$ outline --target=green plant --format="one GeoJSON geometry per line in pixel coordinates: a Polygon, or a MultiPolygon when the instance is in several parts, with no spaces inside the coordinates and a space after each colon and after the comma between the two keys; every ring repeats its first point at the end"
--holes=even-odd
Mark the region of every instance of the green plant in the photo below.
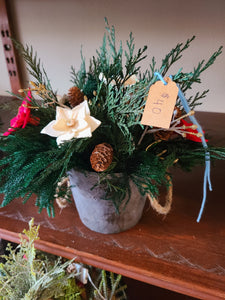
{"type": "Polygon", "coordinates": [[[74,299],[81,300],[82,289],[76,284],[75,280],[76,274],[66,272],[66,268],[73,262],[69,261],[63,262],[58,257],[56,261],[43,254],[38,254],[34,246],[34,242],[38,239],[38,234],[39,226],[33,226],[33,218],[29,223],[29,230],[24,230],[23,233],[25,234],[26,238],[21,237],[21,243],[14,249],[9,243],[7,247],[8,255],[2,255],[2,258],[4,258],[5,262],[0,264],[0,299],[5,300],[22,300],[20,299],[29,300],[36,300],[34,299],[42,300],[51,298],[60,299],[59,297],[65,297],[62,299],[74,299]],[[66,295],[69,288],[74,296],[73,298],[66,298],[66,295]]]}
{"type": "MultiPolygon", "coordinates": [[[[177,44],[166,56],[158,68],[154,56],[149,67],[143,74],[140,69],[139,62],[146,58],[145,54],[146,46],[135,51],[134,37],[131,33],[126,43],[127,50],[123,50],[122,41],[117,49],[115,30],[114,26],[110,27],[106,19],[106,33],[103,38],[102,46],[91,59],[88,68],[81,52],[81,70],[71,69],[73,89],[64,97],[59,98],[53,90],[46,72],[32,47],[20,45],[19,41],[15,43],[28,66],[28,70],[33,77],[30,87],[21,91],[26,95],[20,111],[26,111],[29,116],[24,124],[24,119],[18,114],[11,127],[0,139],[0,148],[6,155],[0,162],[0,166],[5,166],[0,175],[0,193],[4,193],[4,199],[1,205],[5,206],[15,198],[20,197],[27,201],[33,192],[37,195],[36,205],[41,209],[46,208],[50,216],[54,216],[54,202],[59,194],[55,192],[63,178],[71,168],[87,171],[94,171],[89,159],[96,145],[103,143],[110,144],[113,149],[113,159],[111,165],[100,174],[98,184],[106,183],[106,198],[112,200],[117,211],[125,195],[130,192],[128,183],[131,178],[137,186],[141,194],[149,194],[154,198],[158,196],[160,187],[164,185],[169,188],[171,181],[167,179],[171,168],[175,165],[189,171],[194,165],[204,162],[206,149],[199,144],[201,140],[195,126],[191,123],[184,123],[185,110],[178,98],[175,107],[183,114],[179,124],[179,129],[174,126],[169,128],[170,133],[168,138],[164,137],[166,129],[162,128],[151,128],[141,125],[141,121],[149,89],[157,80],[156,71],[165,76],[173,64],[177,63],[193,41],[194,37],[190,38],[184,43],[177,44]],[[68,120],[68,115],[79,109],[83,109],[90,110],[89,120],[95,119],[94,130],[85,135],[77,130],[75,116],[68,120]],[[78,94],[85,101],[73,108],[71,98],[78,94]],[[114,184],[114,173],[123,172],[123,180],[118,184],[114,184]],[[35,94],[39,95],[40,100],[35,100],[35,94]],[[63,127],[66,131],[60,135],[63,127]]],[[[215,59],[221,54],[222,46],[206,60],[202,60],[191,72],[183,72],[181,68],[173,75],[174,82],[180,85],[181,91],[185,94],[195,84],[201,83],[200,75],[215,62],[215,59]]],[[[208,91],[203,91],[191,96],[187,101],[192,111],[205,97],[208,91]]],[[[225,149],[209,146],[207,150],[213,159],[225,159],[225,149]]],[[[67,192],[64,188],[60,193],[60,197],[64,197],[67,192]]]]}
{"type": "MultiPolygon", "coordinates": [[[[39,238],[38,234],[39,226],[34,226],[34,221],[32,218],[29,223],[29,230],[24,230],[25,237],[21,235],[21,242],[16,248],[9,244],[6,249],[8,253],[1,256],[4,262],[0,263],[0,300],[45,300],[49,299],[68,300],[99,300],[97,299],[111,300],[113,296],[116,299],[126,300],[125,287],[120,285],[121,275],[117,275],[109,271],[110,282],[107,282],[106,273],[104,270],[94,269],[95,278],[94,283],[91,278],[92,268],[87,266],[85,269],[90,283],[86,286],[79,281],[83,266],[79,265],[79,270],[73,260],[62,260],[62,258],[36,250],[34,244],[39,238]]],[[[86,282],[86,274],[85,279],[86,282]]]]}
{"type": "Polygon", "coordinates": [[[123,300],[127,299],[126,297],[125,290],[126,286],[124,285],[121,286],[120,284],[122,276],[120,275],[116,275],[112,272],[106,272],[105,270],[101,270],[97,279],[98,288],[93,289],[93,296],[92,296],[94,300],[98,300],[105,299],[110,300],[114,299],[123,300]]]}

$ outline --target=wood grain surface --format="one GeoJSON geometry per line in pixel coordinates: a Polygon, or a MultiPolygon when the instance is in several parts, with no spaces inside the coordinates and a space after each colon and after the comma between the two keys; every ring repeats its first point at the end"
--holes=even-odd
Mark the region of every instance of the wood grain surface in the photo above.
{"type": "MultiPolygon", "coordinates": [[[[36,224],[40,224],[40,240],[35,244],[38,249],[68,258],[76,257],[77,261],[115,272],[131,278],[201,299],[225,299],[225,203],[224,199],[225,185],[225,162],[216,161],[211,172],[213,191],[208,193],[207,202],[201,222],[197,224],[196,219],[199,211],[202,197],[203,167],[197,167],[190,173],[185,173],[178,169],[174,170],[173,175],[174,193],[172,209],[166,218],[156,215],[147,203],[142,219],[137,226],[123,233],[107,235],[92,232],[82,224],[73,203],[61,211],[56,206],[56,218],[49,218],[45,211],[38,215],[38,209],[35,205],[35,196],[23,206],[20,199],[16,199],[8,206],[0,209],[0,238],[15,242],[19,241],[19,233],[28,226],[28,222],[33,216],[36,224]]],[[[208,134],[213,137],[208,139],[219,145],[225,145],[225,136],[224,132],[225,120],[225,114],[213,113],[197,113],[198,119],[208,134]]]]}

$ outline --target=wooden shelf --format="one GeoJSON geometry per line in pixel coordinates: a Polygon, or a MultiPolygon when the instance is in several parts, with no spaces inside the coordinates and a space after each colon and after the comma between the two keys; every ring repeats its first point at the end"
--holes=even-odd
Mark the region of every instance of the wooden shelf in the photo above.
{"type": "Polygon", "coordinates": [[[11,24],[9,16],[9,1],[4,0],[0,0],[0,35],[2,40],[3,50],[5,58],[10,83],[11,87],[11,91],[16,94],[21,87],[21,75],[19,71],[16,52],[13,43],[11,39],[11,36],[15,38],[14,34],[12,34],[11,24]]]}
{"type": "MultiPolygon", "coordinates": [[[[147,206],[140,223],[130,230],[119,234],[104,235],[90,231],[80,221],[74,204],[61,211],[56,207],[56,218],[50,219],[44,211],[39,215],[35,206],[35,196],[23,206],[20,200],[15,200],[8,206],[0,209],[0,237],[13,242],[19,242],[19,234],[23,229],[28,227],[28,222],[33,216],[36,224],[40,224],[40,240],[35,244],[38,249],[68,258],[76,257],[78,261],[114,272],[141,281],[170,290],[201,299],[225,299],[225,207],[224,194],[225,162],[217,161],[211,172],[213,191],[208,193],[207,203],[203,217],[199,224],[196,220],[201,203],[202,193],[203,168],[196,168],[190,173],[184,173],[179,170],[175,170],[173,178],[174,188],[173,206],[170,214],[165,218],[158,216],[147,206]]],[[[213,113],[199,113],[198,116],[201,123],[207,132],[214,137],[214,142],[221,145],[225,143],[224,132],[225,114],[213,113]]]]}

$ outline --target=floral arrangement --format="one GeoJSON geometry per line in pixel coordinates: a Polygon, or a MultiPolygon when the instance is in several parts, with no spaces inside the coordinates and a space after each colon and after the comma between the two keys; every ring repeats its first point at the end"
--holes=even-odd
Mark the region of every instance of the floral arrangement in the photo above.
{"type": "Polygon", "coordinates": [[[0,175],[0,192],[4,194],[4,199],[1,205],[5,206],[15,198],[20,197],[27,201],[33,193],[37,195],[36,205],[41,209],[46,208],[50,216],[54,216],[54,203],[60,199],[70,200],[68,185],[64,184],[68,171],[73,168],[85,172],[90,171],[99,173],[98,185],[105,184],[106,199],[112,200],[117,211],[126,194],[130,192],[129,180],[133,180],[142,195],[148,194],[155,200],[159,195],[159,190],[161,186],[171,187],[170,168],[176,166],[189,171],[195,164],[204,164],[205,159],[225,159],[225,149],[207,145],[203,132],[193,116],[195,107],[201,104],[202,99],[206,97],[208,91],[198,92],[187,99],[188,111],[181,100],[191,88],[195,84],[201,83],[200,77],[203,71],[212,65],[221,53],[222,47],[212,54],[207,61],[203,60],[190,72],[183,72],[182,67],[172,76],[172,80],[179,88],[180,93],[177,97],[169,128],[165,128],[143,125],[141,121],[150,87],[154,85],[159,79],[163,81],[171,66],[180,59],[195,37],[190,38],[184,43],[177,44],[164,58],[158,67],[153,56],[147,70],[142,73],[139,64],[145,58],[146,46],[135,51],[135,45],[132,32],[126,42],[127,50],[123,50],[122,42],[116,47],[115,27],[109,25],[106,19],[106,30],[101,47],[91,59],[88,68],[81,51],[81,66],[79,70],[71,69],[71,87],[65,95],[59,97],[53,89],[46,72],[32,47],[22,45],[15,41],[16,46],[22,55],[33,78],[28,88],[20,90],[20,95],[16,95],[22,102],[15,118],[11,119],[10,128],[0,137],[0,149],[6,154],[0,163],[3,168],[0,175]],[[123,177],[118,184],[113,180],[116,173],[122,173],[123,177]]]}

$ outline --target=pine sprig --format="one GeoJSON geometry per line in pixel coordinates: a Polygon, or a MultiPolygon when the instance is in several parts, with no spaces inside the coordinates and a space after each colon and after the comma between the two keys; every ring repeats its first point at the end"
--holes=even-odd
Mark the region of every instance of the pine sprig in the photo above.
{"type": "Polygon", "coordinates": [[[169,182],[166,180],[166,176],[168,173],[168,168],[172,165],[174,160],[174,156],[170,157],[170,156],[163,160],[156,155],[152,153],[144,152],[139,152],[136,156],[131,158],[131,161],[135,159],[138,163],[135,167],[131,165],[130,169],[128,163],[128,170],[131,178],[138,188],[142,195],[150,194],[152,198],[158,197],[159,193],[159,189],[162,185],[168,187],[169,182]]]}
{"type": "Polygon", "coordinates": [[[81,64],[80,68],[78,72],[76,72],[74,67],[72,65],[71,68],[71,82],[72,82],[74,86],[76,86],[80,89],[82,90],[84,85],[85,85],[85,81],[87,76],[86,67],[85,58],[83,57],[82,48],[81,49],[80,53],[81,55],[81,64]]]}
{"type": "Polygon", "coordinates": [[[44,68],[41,64],[41,60],[37,57],[37,52],[34,52],[33,47],[28,45],[24,46],[16,40],[12,39],[15,46],[16,47],[23,58],[27,66],[27,69],[30,75],[36,80],[35,83],[36,85],[43,84],[46,88],[46,89],[50,91],[53,97],[57,100],[56,95],[52,88],[50,81],[44,68]]]}
{"type": "Polygon", "coordinates": [[[0,191],[4,194],[4,199],[2,203],[3,207],[17,197],[26,197],[27,193],[31,194],[30,192],[36,193],[44,196],[40,204],[40,208],[46,207],[50,211],[50,206],[53,210],[54,194],[54,189],[56,186],[58,178],[62,170],[63,162],[58,163],[57,161],[58,157],[63,156],[64,149],[56,153],[56,144],[54,148],[53,145],[47,136],[40,136],[39,131],[37,131],[37,137],[33,143],[28,137],[27,140],[24,136],[20,136],[20,132],[19,130],[15,136],[9,136],[7,146],[5,144],[3,138],[0,144],[4,144],[2,148],[9,155],[1,161],[1,165],[6,166],[9,164],[11,168],[5,168],[4,172],[0,174],[1,178],[1,187],[0,191]],[[45,141],[45,148],[43,148],[43,141],[45,141]],[[51,188],[47,185],[50,184],[51,188]]]}
{"type": "Polygon", "coordinates": [[[104,35],[102,45],[100,48],[100,51],[96,50],[97,56],[96,60],[93,56],[93,64],[95,67],[95,73],[98,68],[98,72],[100,76],[102,73],[105,78],[107,86],[112,80],[115,80],[117,86],[120,86],[120,81],[123,76],[122,56],[123,50],[122,52],[122,47],[121,43],[119,49],[117,52],[115,41],[115,32],[114,27],[111,28],[107,27],[106,28],[108,32],[108,36],[104,35]]]}
{"type": "Polygon", "coordinates": [[[129,40],[127,41],[128,53],[126,50],[125,53],[126,61],[125,66],[126,72],[124,78],[122,82],[123,83],[130,77],[134,74],[138,74],[139,70],[140,70],[140,66],[137,66],[138,63],[146,58],[146,54],[144,57],[143,54],[147,49],[147,46],[144,46],[143,49],[140,48],[137,53],[138,54],[134,54],[134,47],[135,49],[134,39],[132,33],[130,33],[129,40]]]}
{"type": "Polygon", "coordinates": [[[99,184],[101,184],[105,189],[105,199],[113,202],[115,208],[117,213],[119,214],[120,212],[120,207],[122,202],[126,199],[127,203],[129,201],[131,193],[130,187],[129,178],[125,173],[123,177],[117,175],[113,173],[109,174],[106,172],[102,174],[100,174],[99,180],[99,184]]]}
{"type": "Polygon", "coordinates": [[[198,106],[202,104],[202,102],[200,102],[200,100],[206,97],[209,91],[209,88],[208,90],[204,90],[202,93],[198,92],[196,93],[194,97],[192,96],[187,99],[187,103],[188,102],[191,109],[194,110],[196,106],[198,106]]]}
{"type": "Polygon", "coordinates": [[[195,36],[192,36],[192,38],[188,39],[185,44],[181,43],[178,43],[175,48],[172,49],[165,57],[162,61],[161,67],[159,69],[160,74],[162,74],[162,76],[165,76],[171,66],[182,57],[182,52],[187,49],[188,49],[191,43],[195,38],[195,36]]]}
{"type": "Polygon", "coordinates": [[[183,92],[184,92],[191,88],[194,82],[195,83],[201,83],[200,75],[206,70],[214,63],[216,59],[222,52],[222,46],[220,46],[218,50],[213,53],[209,59],[205,62],[205,60],[202,60],[202,61],[198,63],[197,67],[194,67],[194,70],[191,72],[182,74],[179,74],[183,76],[179,76],[179,80],[176,79],[176,74],[174,77],[174,81],[175,81],[180,84],[180,87],[183,92]]]}
{"type": "Polygon", "coordinates": [[[146,71],[142,74],[140,71],[139,75],[141,80],[147,80],[149,83],[149,87],[155,80],[154,72],[155,73],[157,71],[156,66],[156,61],[154,56],[153,55],[152,60],[149,66],[149,69],[145,70],[146,71]]]}
{"type": "Polygon", "coordinates": [[[111,124],[111,129],[113,133],[115,129],[115,133],[112,137],[113,144],[120,153],[128,153],[129,155],[134,151],[135,147],[132,130],[136,126],[140,126],[140,118],[141,118],[145,101],[145,97],[147,93],[147,88],[146,90],[147,82],[141,82],[127,88],[125,91],[123,87],[115,91],[112,86],[108,86],[107,98],[102,108],[103,112],[105,110],[104,119],[106,116],[106,119],[101,121],[107,124],[111,124]],[[121,133],[121,137],[118,131],[118,129],[121,133]],[[124,147],[121,146],[124,145],[124,147]]]}
{"type": "Polygon", "coordinates": [[[96,75],[96,78],[98,78],[100,74],[103,74],[107,87],[113,79],[114,80],[118,89],[124,84],[124,82],[132,76],[137,74],[140,68],[137,64],[147,56],[142,55],[146,50],[148,46],[145,46],[141,49],[138,50],[137,54],[134,53],[135,46],[134,43],[134,39],[131,32],[127,44],[128,49],[125,53],[126,60],[124,68],[125,68],[125,74],[123,71],[123,48],[121,40],[117,50],[116,41],[115,30],[114,25],[110,27],[107,19],[105,17],[106,29],[108,35],[104,34],[102,45],[99,51],[97,49],[97,58],[93,57],[91,61],[91,64],[93,67],[90,72],[96,75]]]}

